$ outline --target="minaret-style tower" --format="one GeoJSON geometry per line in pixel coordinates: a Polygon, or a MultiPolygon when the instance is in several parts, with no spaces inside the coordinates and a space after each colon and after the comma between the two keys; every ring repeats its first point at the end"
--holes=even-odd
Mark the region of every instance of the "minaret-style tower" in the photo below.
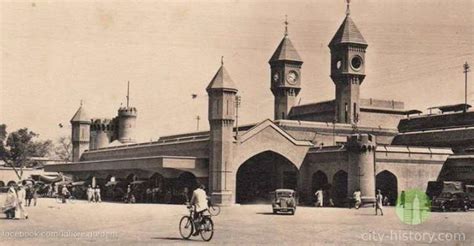
{"type": "Polygon", "coordinates": [[[237,89],[225,68],[222,59],[221,66],[206,89],[209,96],[208,117],[210,129],[209,175],[210,179],[209,182],[211,194],[213,201],[218,204],[233,204],[235,200],[235,194],[232,192],[235,186],[234,175],[231,170],[233,157],[233,143],[234,141],[233,130],[235,118],[236,97],[237,89]]]}
{"type": "Polygon", "coordinates": [[[81,105],[70,121],[72,128],[72,135],[71,139],[72,143],[72,161],[75,162],[79,161],[81,156],[84,151],[89,149],[91,119],[87,115],[84,110],[81,101],[81,105]]]}
{"type": "Polygon", "coordinates": [[[359,88],[365,77],[365,53],[368,45],[353,21],[350,16],[349,0],[347,0],[347,6],[346,17],[329,44],[331,55],[331,77],[336,86],[336,113],[335,118],[337,123],[346,123],[355,125],[358,121],[360,111],[359,104],[359,88]]]}
{"type": "Polygon", "coordinates": [[[297,95],[301,89],[301,67],[303,63],[298,53],[294,47],[288,36],[288,22],[286,19],[285,24],[285,33],[281,42],[269,61],[271,69],[271,90],[275,98],[274,105],[274,120],[282,119],[286,119],[291,109],[295,104],[297,95]]]}
{"type": "Polygon", "coordinates": [[[127,94],[127,103],[126,107],[120,107],[118,111],[118,140],[122,143],[135,143],[135,133],[137,113],[137,109],[134,107],[130,107],[129,102],[129,88],[130,83],[128,81],[127,94]]]}

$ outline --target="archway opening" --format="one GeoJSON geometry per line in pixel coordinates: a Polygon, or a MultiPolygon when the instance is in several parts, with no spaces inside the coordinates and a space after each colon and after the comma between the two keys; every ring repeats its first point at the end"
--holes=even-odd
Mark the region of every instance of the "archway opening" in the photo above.
{"type": "Polygon", "coordinates": [[[398,193],[398,183],[397,178],[394,174],[389,171],[385,170],[376,175],[376,188],[381,190],[384,199],[389,203],[385,205],[395,205],[398,193]],[[385,199],[386,196],[387,199],[385,199]]]}
{"type": "Polygon", "coordinates": [[[0,187],[4,187],[5,185],[6,184],[2,181],[0,181],[0,187]]]}
{"type": "Polygon", "coordinates": [[[344,206],[347,201],[348,185],[348,175],[346,171],[340,170],[334,175],[333,179],[333,183],[332,196],[333,202],[335,206],[340,206],[340,207],[344,206]]]}
{"type": "Polygon", "coordinates": [[[272,151],[267,151],[256,155],[249,159],[240,166],[237,172],[236,189],[236,202],[244,204],[247,203],[267,203],[271,202],[271,197],[270,192],[272,192],[279,188],[293,189],[296,190],[298,183],[299,172],[296,166],[286,158],[272,151]]]}
{"type": "Polygon", "coordinates": [[[168,192],[169,193],[165,200],[170,200],[169,202],[178,204],[182,204],[191,199],[192,192],[197,188],[198,184],[197,180],[195,175],[189,172],[184,172],[179,175],[177,179],[174,180],[174,184],[168,192]],[[171,197],[168,196],[171,195],[171,197]]]}
{"type": "Polygon", "coordinates": [[[14,181],[9,181],[7,184],[7,186],[12,186],[16,185],[16,182],[14,181]]]}
{"type": "Polygon", "coordinates": [[[314,194],[320,189],[324,191],[327,191],[329,187],[328,179],[326,174],[325,173],[321,171],[317,171],[312,175],[312,179],[311,194],[310,193],[311,200],[308,201],[312,203],[316,202],[316,198],[314,194]]]}

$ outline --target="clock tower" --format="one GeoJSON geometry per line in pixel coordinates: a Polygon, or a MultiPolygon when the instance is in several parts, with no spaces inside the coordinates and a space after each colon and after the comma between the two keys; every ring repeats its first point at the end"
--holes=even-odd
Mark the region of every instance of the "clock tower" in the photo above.
{"type": "Polygon", "coordinates": [[[347,6],[346,17],[329,44],[331,55],[331,77],[336,86],[336,113],[335,118],[337,123],[344,123],[356,125],[359,119],[360,108],[359,107],[359,93],[360,87],[365,77],[365,53],[368,45],[353,21],[350,16],[349,0],[347,0],[347,6]]]}
{"type": "Polygon", "coordinates": [[[270,79],[271,81],[271,90],[275,98],[274,105],[274,119],[276,120],[289,118],[287,117],[291,109],[295,104],[297,95],[301,89],[301,67],[303,63],[298,53],[294,47],[288,36],[288,21],[285,21],[285,35],[269,61],[271,69],[270,79]]]}

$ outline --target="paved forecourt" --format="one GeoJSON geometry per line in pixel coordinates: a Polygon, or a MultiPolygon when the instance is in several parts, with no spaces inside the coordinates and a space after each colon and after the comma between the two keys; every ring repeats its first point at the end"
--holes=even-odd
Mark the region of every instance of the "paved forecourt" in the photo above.
{"type": "MultiPolygon", "coordinates": [[[[302,244],[376,244],[380,243],[396,245],[414,243],[427,243],[461,245],[473,245],[474,241],[473,225],[474,211],[467,212],[431,213],[430,218],[420,225],[408,225],[401,222],[392,207],[385,208],[385,216],[375,216],[373,207],[360,209],[298,207],[296,215],[272,215],[270,205],[238,205],[224,208],[219,216],[213,217],[215,224],[215,234],[210,244],[291,244],[295,243],[302,244]]],[[[30,216],[29,220],[6,220],[4,216],[0,216],[0,245],[65,245],[112,244],[116,245],[143,244],[204,244],[200,237],[194,237],[188,241],[181,240],[178,229],[178,224],[181,217],[188,213],[185,205],[103,203],[91,204],[84,201],[77,201],[73,204],[57,204],[54,199],[39,199],[39,206],[27,208],[30,216]]]]}

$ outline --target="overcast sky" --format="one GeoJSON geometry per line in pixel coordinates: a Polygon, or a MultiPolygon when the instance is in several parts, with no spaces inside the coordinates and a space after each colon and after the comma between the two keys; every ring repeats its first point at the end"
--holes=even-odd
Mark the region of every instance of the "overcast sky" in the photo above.
{"type": "MultiPolygon", "coordinates": [[[[201,115],[200,130],[208,130],[206,86],[220,66],[220,56],[224,56],[225,66],[236,84],[242,97],[240,123],[251,123],[273,118],[273,97],[270,91],[270,75],[268,61],[283,36],[285,14],[288,14],[290,38],[303,60],[301,104],[333,99],[335,92],[334,85],[329,76],[329,50],[327,45],[344,18],[346,5],[344,0],[268,1],[81,1],[1,1],[1,38],[0,123],[7,123],[9,132],[25,126],[40,134],[43,139],[51,139],[70,134],[69,122],[83,98],[86,111],[91,117],[114,118],[121,103],[125,103],[127,81],[131,81],[131,104],[138,109],[137,136],[140,141],[156,140],[159,136],[194,131],[196,127],[196,116],[201,115]],[[67,127],[59,128],[57,124],[62,123],[67,127]],[[199,96],[192,100],[193,92],[199,96]]],[[[351,16],[368,43],[366,58],[366,78],[361,88],[361,96],[367,98],[403,100],[407,109],[425,109],[430,106],[464,102],[464,76],[461,65],[467,60],[474,68],[474,0],[353,0],[351,4],[351,16]]],[[[470,73],[469,103],[474,104],[474,78],[470,73]]]]}

